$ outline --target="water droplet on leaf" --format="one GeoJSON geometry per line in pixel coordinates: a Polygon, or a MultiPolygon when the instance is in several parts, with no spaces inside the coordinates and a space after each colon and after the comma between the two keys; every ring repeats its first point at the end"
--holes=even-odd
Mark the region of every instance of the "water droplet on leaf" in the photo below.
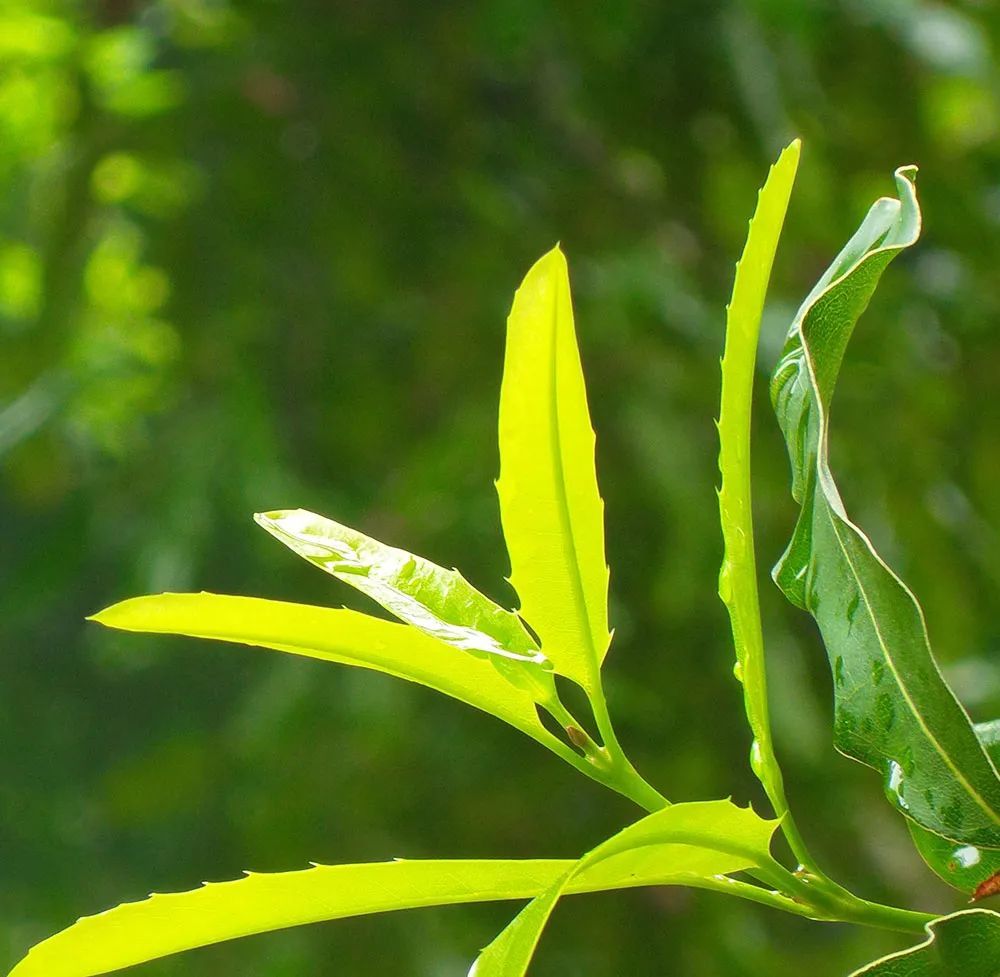
{"type": "Polygon", "coordinates": [[[903,770],[899,763],[895,761],[890,761],[886,789],[887,796],[903,810],[909,810],[909,805],[903,795],[905,778],[903,770]]]}
{"type": "Polygon", "coordinates": [[[979,849],[971,845],[967,845],[955,849],[952,854],[953,859],[963,868],[972,868],[981,861],[982,855],[979,849]]]}

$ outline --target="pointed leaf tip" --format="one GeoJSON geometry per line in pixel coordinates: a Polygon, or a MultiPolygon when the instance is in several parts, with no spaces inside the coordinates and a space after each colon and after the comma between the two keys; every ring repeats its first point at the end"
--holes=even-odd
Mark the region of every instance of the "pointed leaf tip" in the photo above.
{"type": "Polygon", "coordinates": [[[920,606],[902,580],[884,563],[863,531],[849,519],[828,464],[829,411],[848,342],[891,259],[918,240],[921,218],[910,166],[896,170],[898,197],[877,199],[859,228],[816,284],[792,321],[784,351],[771,379],[771,397],[786,443],[792,469],[792,494],[801,509],[792,539],[772,575],[789,600],[816,618],[833,672],[835,699],[834,743],[841,752],[881,772],[886,796],[903,814],[932,833],[962,844],[1000,849],[1000,780],[968,717],[942,675],[933,656],[920,606]]]}
{"type": "Polygon", "coordinates": [[[259,513],[256,520],[268,532],[302,558],[369,597],[398,618],[448,645],[476,656],[507,659],[503,674],[517,685],[528,667],[547,666],[546,660],[516,614],[496,604],[469,584],[456,569],[448,570],[410,552],[387,545],[360,532],[303,509],[259,513]]]}
{"type": "Polygon", "coordinates": [[[770,274],[791,194],[798,164],[798,141],[788,145],[771,167],[758,196],[743,253],[737,263],[731,299],[727,307],[725,348],[721,363],[722,380],[719,417],[715,422],[719,435],[721,484],[717,490],[725,554],[720,575],[720,594],[730,615],[738,669],[742,677],[745,710],[761,757],[755,770],[781,814],[783,790],[780,771],[772,750],[767,698],[763,639],[758,602],[751,496],[750,456],[751,406],[761,323],[770,274]]]}
{"type": "MultiPolygon", "coordinates": [[[[464,654],[415,627],[394,623],[351,611],[243,597],[203,594],[166,594],[128,599],[94,615],[102,625],[127,631],[182,635],[250,645],[378,671],[435,689],[504,720],[550,748],[561,742],[544,729],[535,707],[537,687],[519,684],[482,657],[464,654]]],[[[535,667],[532,673],[552,678],[535,667]]],[[[511,669],[524,663],[511,660],[511,669]]]]}
{"type": "Polygon", "coordinates": [[[541,638],[542,648],[557,671],[591,690],[610,640],[607,613],[608,572],[604,546],[603,506],[598,488],[595,464],[595,444],[575,330],[567,263],[558,246],[534,263],[516,293],[509,317],[499,415],[500,476],[497,482],[503,528],[512,567],[510,578],[520,600],[522,616],[541,638]]]}

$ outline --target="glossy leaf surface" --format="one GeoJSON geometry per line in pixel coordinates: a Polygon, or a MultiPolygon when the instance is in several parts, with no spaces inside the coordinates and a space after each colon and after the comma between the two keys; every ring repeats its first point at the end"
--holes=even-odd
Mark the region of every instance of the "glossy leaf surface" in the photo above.
{"type": "Polygon", "coordinates": [[[401,620],[461,650],[496,655],[524,661],[539,662],[545,659],[516,614],[497,605],[470,585],[457,570],[447,570],[414,554],[387,545],[326,518],[304,510],[286,510],[257,514],[254,519],[266,530],[305,559],[373,599],[401,620]]]}
{"type": "MultiPolygon", "coordinates": [[[[737,807],[729,801],[706,801],[674,805],[656,812],[624,829],[581,858],[526,907],[479,956],[469,972],[469,977],[524,977],[542,932],[560,896],[569,889],[575,877],[600,865],[605,859],[662,844],[690,846],[691,852],[686,872],[693,877],[711,878],[764,864],[768,860],[770,840],[778,822],[761,819],[750,809],[737,807]]],[[[663,871],[670,871],[669,855],[663,862],[663,871]]]]}
{"type": "MultiPolygon", "coordinates": [[[[34,947],[12,972],[10,977],[89,977],[187,950],[254,934],[316,922],[386,911],[461,903],[532,898],[577,864],[573,860],[447,860],[443,861],[402,861],[353,865],[315,866],[306,870],[272,874],[248,873],[245,879],[209,884],[188,892],[161,894],[84,918],[34,947]]],[[[566,890],[568,894],[684,881],[705,860],[701,850],[682,845],[661,845],[623,853],[576,875],[566,890]]]]}
{"type": "MultiPolygon", "coordinates": [[[[972,894],[982,885],[1000,873],[1000,850],[956,842],[932,833],[909,821],[908,825],[912,837],[923,859],[941,878],[959,890],[972,894]]],[[[977,735],[995,764],[1000,764],[1000,720],[974,726],[977,735]]]]}
{"type": "Polygon", "coordinates": [[[255,514],[257,523],[306,560],[367,595],[399,619],[460,650],[488,658],[506,679],[527,690],[537,702],[552,704],[556,698],[555,682],[545,669],[552,668],[516,614],[499,606],[473,587],[456,569],[447,570],[415,554],[383,544],[361,533],[306,510],[286,510],[255,514]]]}
{"type": "Polygon", "coordinates": [[[921,224],[911,167],[896,171],[899,199],[877,200],[859,229],[810,294],[796,316],[772,382],[772,398],[792,461],[794,498],[803,506],[790,545],[774,571],[776,581],[789,599],[815,616],[831,662],[835,693],[835,744],[840,751],[880,771],[888,799],[903,813],[931,831],[965,844],[1000,845],[1000,781],[966,714],[942,676],[930,650],[922,613],[912,593],[878,556],[868,538],[849,520],[827,463],[828,413],[842,358],[855,323],[867,305],[886,266],[898,252],[916,242],[921,224]]]}
{"type": "Polygon", "coordinates": [[[722,362],[722,387],[719,423],[721,487],[719,493],[720,516],[725,548],[718,590],[730,616],[737,662],[735,673],[743,685],[745,709],[754,740],[753,767],[781,816],[785,808],[782,778],[774,753],[769,723],[763,638],[760,617],[751,505],[750,427],[753,384],[761,319],[770,273],[796,173],[801,145],[796,141],[787,147],[773,166],[760,193],[742,256],[737,266],[732,297],[727,312],[725,351],[722,362]]]}
{"type": "Polygon", "coordinates": [[[130,599],[96,614],[93,619],[106,626],[131,631],[184,635],[252,645],[379,671],[429,687],[499,717],[573,761],[577,756],[541,725],[532,696],[503,679],[488,661],[465,654],[407,625],[385,621],[350,610],[325,608],[255,598],[201,593],[197,594],[168,594],[130,599]]]}
{"type": "Polygon", "coordinates": [[[940,918],[928,924],[929,939],[918,946],[871,963],[855,972],[851,977],[996,977],[1000,972],[1000,915],[987,910],[971,909],[940,918]]]}
{"type": "Polygon", "coordinates": [[[574,327],[567,266],[562,252],[556,247],[531,268],[517,292],[508,321],[505,359],[499,411],[500,476],[497,483],[502,522],[511,564],[511,582],[519,596],[521,614],[541,639],[542,650],[558,671],[591,691],[610,642],[607,607],[608,575],[604,541],[603,508],[596,477],[595,444],[574,327]]]}

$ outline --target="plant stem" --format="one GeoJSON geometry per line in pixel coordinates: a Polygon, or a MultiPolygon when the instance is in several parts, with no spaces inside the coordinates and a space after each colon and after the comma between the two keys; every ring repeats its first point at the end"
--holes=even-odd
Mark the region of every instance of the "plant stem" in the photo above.
{"type": "Polygon", "coordinates": [[[622,753],[624,764],[616,767],[616,782],[614,788],[620,793],[632,800],[639,806],[650,813],[660,810],[670,805],[669,801],[642,777],[622,753]]]}
{"type": "MultiPolygon", "coordinates": [[[[858,897],[821,873],[793,873],[772,858],[766,866],[746,873],[771,888],[765,889],[725,877],[716,884],[702,885],[717,891],[725,891],[788,912],[824,921],[852,923],[907,933],[921,933],[933,916],[869,901],[858,897]]],[[[649,813],[662,809],[670,803],[637,772],[620,747],[605,710],[605,719],[597,721],[612,734],[606,737],[607,754],[611,764],[601,777],[596,770],[589,773],[595,779],[632,800],[649,813]]]]}
{"type": "Polygon", "coordinates": [[[732,895],[791,914],[817,921],[834,921],[828,916],[821,913],[813,907],[802,903],[776,890],[755,885],[727,876],[708,878],[694,878],[685,884],[692,886],[732,895]]]}
{"type": "MultiPolygon", "coordinates": [[[[764,888],[724,877],[691,883],[718,891],[724,891],[788,912],[823,921],[852,923],[907,933],[921,933],[933,916],[873,902],[857,897],[816,868],[789,813],[780,771],[772,756],[773,766],[764,782],[769,796],[781,820],[784,834],[800,864],[800,871],[791,872],[774,859],[746,873],[769,888],[764,888]]],[[[583,756],[566,748],[566,759],[594,780],[628,798],[651,814],[671,803],[640,775],[623,750],[615,732],[601,682],[601,676],[597,675],[590,703],[603,745],[596,744],[558,699],[549,710],[562,726],[574,729],[574,740],[584,752],[583,756]]]]}
{"type": "Polygon", "coordinates": [[[927,924],[937,917],[932,914],[906,910],[853,897],[853,907],[845,906],[841,917],[843,921],[899,932],[923,934],[927,924]]]}
{"type": "Polygon", "coordinates": [[[609,784],[613,789],[632,800],[650,813],[668,806],[670,802],[641,776],[626,755],[619,742],[611,719],[603,689],[600,673],[596,677],[596,689],[590,700],[596,724],[603,743],[603,753],[608,762],[609,784]]]}
{"type": "Polygon", "coordinates": [[[768,863],[747,873],[798,902],[819,911],[818,917],[830,921],[845,922],[909,933],[922,933],[926,923],[933,919],[932,915],[884,905],[859,898],[825,877],[812,877],[790,872],[773,858],[768,863]]]}

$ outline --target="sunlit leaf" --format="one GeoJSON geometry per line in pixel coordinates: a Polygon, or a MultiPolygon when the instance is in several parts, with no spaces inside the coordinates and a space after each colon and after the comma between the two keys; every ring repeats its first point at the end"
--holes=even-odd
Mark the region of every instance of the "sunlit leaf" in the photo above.
{"type": "Polygon", "coordinates": [[[607,612],[608,574],[604,543],[603,506],[596,479],[594,440],[574,326],[566,261],[558,246],[539,260],[528,273],[517,292],[508,321],[506,352],[499,413],[500,476],[497,485],[504,533],[512,567],[511,582],[519,597],[521,614],[541,639],[542,650],[558,671],[591,691],[610,642],[607,612]]]}
{"type": "Polygon", "coordinates": [[[421,557],[384,544],[326,518],[304,510],[287,510],[256,514],[255,519],[265,529],[305,559],[367,595],[402,620],[459,649],[536,662],[545,661],[537,646],[515,613],[503,609],[471,586],[457,570],[446,570],[421,557]]]}
{"type": "Polygon", "coordinates": [[[849,520],[827,464],[828,412],[842,358],[854,325],[868,303],[886,266],[899,251],[915,242],[921,225],[911,166],[896,172],[899,198],[876,201],[863,224],[818,283],[797,314],[772,382],[772,397],[793,465],[793,496],[803,506],[791,543],[775,570],[775,579],[790,601],[808,610],[818,622],[832,667],[835,692],[835,742],[839,750],[881,772],[887,796],[898,809],[925,828],[963,844],[1000,846],[1000,781],[967,716],[943,678],[931,652],[921,610],[910,591],[879,557],[867,537],[849,520]]]}
{"type": "Polygon", "coordinates": [[[721,486],[718,500],[725,550],[718,591],[729,612],[737,661],[735,673],[743,684],[745,709],[754,739],[752,756],[754,771],[761,780],[781,816],[785,811],[782,775],[775,758],[769,722],[764,651],[759,605],[751,505],[750,426],[753,385],[761,318],[772,265],[796,173],[801,143],[791,142],[772,167],[760,194],[741,259],[737,266],[732,297],[727,312],[725,352],[722,362],[722,387],[719,423],[721,486]]]}
{"type": "Polygon", "coordinates": [[[407,625],[384,621],[351,610],[326,608],[254,598],[205,594],[167,594],[129,599],[93,616],[99,623],[122,630],[184,635],[252,645],[379,671],[429,687],[499,717],[562,755],[575,760],[575,754],[542,727],[532,696],[503,679],[488,661],[465,654],[407,625]]]}
{"type": "MultiPolygon", "coordinates": [[[[689,846],[687,873],[696,877],[710,878],[765,865],[769,860],[770,839],[779,822],[762,820],[752,810],[737,807],[729,801],[707,801],[680,804],[662,809],[624,829],[570,866],[521,912],[479,956],[470,970],[469,977],[524,977],[542,932],[560,896],[569,889],[575,877],[597,866],[610,857],[661,844],[689,846]]],[[[670,869],[670,855],[665,855],[662,870],[670,869]]]]}
{"type": "MultiPolygon", "coordinates": [[[[84,918],[34,947],[9,977],[89,977],[187,950],[250,935],[306,924],[385,911],[461,903],[533,898],[577,864],[571,860],[449,860],[441,861],[405,861],[314,867],[307,870],[272,874],[248,873],[246,879],[206,884],[189,892],[161,894],[84,918]]],[[[715,879],[699,880],[694,874],[706,859],[701,849],[681,844],[665,844],[624,852],[578,873],[566,887],[567,894],[681,882],[718,888],[715,879]]]]}
{"type": "Polygon", "coordinates": [[[538,702],[552,702],[556,694],[553,681],[542,669],[549,664],[516,614],[499,606],[470,585],[457,570],[447,570],[417,555],[386,545],[352,529],[305,510],[285,510],[258,514],[254,517],[261,526],[303,558],[370,597],[401,620],[462,651],[491,658],[503,677],[529,690],[538,702]]]}
{"type": "Polygon", "coordinates": [[[1000,972],[1000,915],[987,910],[970,909],[937,919],[927,925],[928,939],[916,947],[882,958],[854,972],[850,977],[996,977],[1000,972]]]}

